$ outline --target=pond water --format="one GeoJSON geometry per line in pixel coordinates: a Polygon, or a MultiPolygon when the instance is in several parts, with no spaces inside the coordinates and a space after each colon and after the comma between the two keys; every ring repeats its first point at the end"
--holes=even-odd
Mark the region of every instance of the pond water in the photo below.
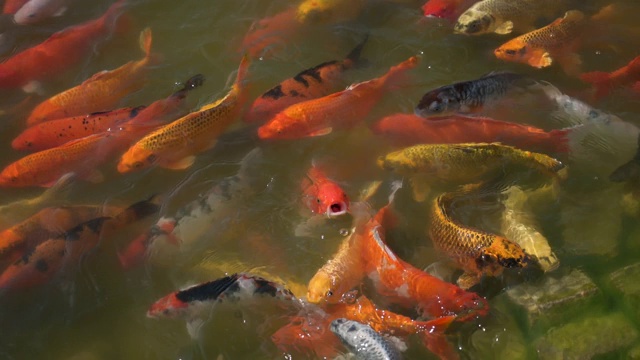
{"type": "MultiPolygon", "coordinates": [[[[143,265],[124,271],[117,258],[131,240],[158,220],[160,214],[103,239],[98,250],[83,258],[76,271],[59,276],[47,285],[25,291],[0,293],[0,359],[243,359],[310,358],[307,353],[282,353],[269,337],[293,315],[269,300],[246,306],[222,303],[195,341],[189,337],[183,320],[148,319],[145,312],[153,302],[174,290],[244,270],[286,283],[296,295],[304,295],[307,281],[335,252],[352,220],[348,215],[316,226],[305,236],[295,236],[295,230],[310,217],[301,204],[300,181],[313,162],[323,164],[331,178],[339,182],[353,201],[372,180],[384,181],[373,202],[377,208],[386,202],[390,182],[401,177],[377,168],[375,160],[395,148],[362,126],[321,136],[292,141],[259,141],[253,128],[237,120],[210,151],[200,154],[191,168],[177,171],[156,167],[123,175],[116,172],[117,157],[103,165],[105,180],[99,183],[77,181],[65,204],[108,204],[125,206],[158,194],[164,195],[160,215],[169,216],[216,185],[233,183],[232,197],[219,203],[213,221],[202,228],[198,244],[188,251],[172,251],[171,245],[159,246],[143,265]],[[239,173],[242,157],[258,146],[261,150],[259,159],[239,173]]],[[[488,299],[492,309],[490,315],[451,333],[449,338],[463,358],[561,358],[552,341],[581,343],[565,354],[596,355],[625,358],[640,353],[638,330],[640,326],[634,268],[618,271],[640,260],[640,239],[637,204],[626,184],[608,182],[609,173],[635,155],[635,139],[624,138],[616,150],[583,154],[580,161],[562,157],[569,170],[568,179],[539,201],[532,195],[532,214],[560,261],[560,267],[549,273],[506,274],[504,278],[488,279],[473,289],[488,299]],[[547,311],[519,305],[518,300],[537,297],[536,291],[557,289],[540,303],[553,309],[547,311]]],[[[556,66],[539,69],[495,59],[492,51],[512,36],[489,35],[473,37],[454,34],[452,24],[443,19],[423,18],[419,1],[370,1],[357,18],[302,27],[291,34],[282,34],[269,50],[252,59],[247,82],[252,100],[277,83],[305,69],[330,60],[341,60],[368,34],[362,55],[367,64],[347,72],[344,86],[377,77],[414,54],[421,62],[410,74],[408,84],[386,94],[361,124],[368,124],[395,112],[411,113],[424,92],[453,82],[474,79],[492,71],[509,70],[551,83],[570,96],[581,97],[590,87],[556,66]]],[[[198,72],[207,78],[203,86],[188,95],[190,110],[226,95],[242,57],[241,41],[255,22],[290,8],[291,1],[235,0],[202,1],[134,0],[128,4],[128,28],[94,49],[82,64],[44,84],[43,93],[30,99],[20,90],[3,90],[0,99],[0,163],[4,166],[26,155],[11,148],[11,142],[25,127],[25,119],[34,104],[87,79],[91,75],[141,57],[137,37],[145,26],[153,30],[152,51],[161,59],[152,69],[144,88],[125,98],[121,106],[139,106],[167,96],[198,72]]],[[[390,247],[403,259],[421,269],[445,258],[435,250],[425,228],[433,193],[424,204],[413,201],[409,182],[405,182],[394,203],[404,225],[387,234],[390,247]]],[[[581,49],[583,71],[611,71],[633,60],[640,44],[635,19],[621,20],[614,32],[604,34],[581,49]]],[[[105,0],[73,3],[64,15],[21,30],[9,55],[43,40],[52,32],[99,16],[112,2],[105,0]]],[[[550,120],[549,110],[508,96],[500,106],[481,114],[549,129],[571,126],[550,120]]],[[[640,94],[619,88],[613,95],[589,104],[640,127],[640,94]]],[[[500,205],[485,208],[461,207],[456,217],[487,231],[499,231],[500,205]]],[[[33,188],[0,188],[0,205],[39,195],[43,189],[33,188]]],[[[406,359],[437,358],[414,337],[408,337],[406,359]]],[[[608,1],[580,1],[573,7],[591,15],[608,1]]],[[[622,1],[636,14],[640,3],[622,1]]],[[[416,314],[392,307],[410,317],[416,314]]]]}

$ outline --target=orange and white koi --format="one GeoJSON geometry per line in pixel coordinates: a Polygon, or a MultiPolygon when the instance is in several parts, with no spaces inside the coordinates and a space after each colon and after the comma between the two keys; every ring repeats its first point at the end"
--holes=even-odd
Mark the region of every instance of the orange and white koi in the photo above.
{"type": "Polygon", "coordinates": [[[581,45],[584,31],[588,25],[583,12],[572,10],[565,13],[564,17],[558,19],[546,26],[515,38],[503,44],[494,51],[495,56],[500,60],[522,63],[538,68],[548,67],[556,60],[568,74],[574,74],[578,71],[582,61],[575,52],[581,45]]]}
{"type": "Polygon", "coordinates": [[[143,59],[136,61],[131,61],[114,70],[98,72],[81,84],[56,95],[50,98],[37,106],[28,117],[27,124],[31,126],[44,121],[111,110],[116,107],[123,97],[142,88],[145,82],[148,67],[155,62],[155,57],[151,54],[152,30],[148,28],[140,33],[140,46],[146,55],[143,59]]]}
{"type": "Polygon", "coordinates": [[[312,136],[319,136],[329,134],[335,128],[350,128],[362,121],[385,93],[391,89],[400,85],[405,82],[405,72],[417,66],[418,58],[414,56],[390,69],[387,73],[381,77],[353,85],[345,90],[323,97],[295,104],[278,113],[275,117],[258,129],[258,136],[262,139],[295,139],[312,136]]]}
{"type": "Polygon", "coordinates": [[[122,156],[118,165],[118,172],[125,173],[142,169],[155,164],[168,169],[185,169],[191,166],[195,160],[196,155],[212,148],[215,144],[218,136],[222,134],[237,118],[246,99],[246,88],[245,79],[249,65],[249,58],[245,55],[241,61],[235,83],[225,97],[202,107],[196,111],[189,114],[148,134],[128,149],[126,153],[122,156]]]}
{"type": "Polygon", "coordinates": [[[256,99],[245,116],[244,121],[250,123],[264,123],[269,120],[275,115],[289,106],[300,102],[325,96],[337,90],[343,79],[344,71],[352,68],[358,64],[361,52],[367,40],[367,37],[347,55],[345,59],[341,61],[331,61],[320,64],[312,68],[304,70],[293,77],[285,80],[269,90],[256,99]]]}

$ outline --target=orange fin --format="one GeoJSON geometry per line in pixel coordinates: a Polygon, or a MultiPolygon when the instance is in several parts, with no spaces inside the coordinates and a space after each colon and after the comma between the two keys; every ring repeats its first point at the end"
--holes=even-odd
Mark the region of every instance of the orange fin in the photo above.
{"type": "Polygon", "coordinates": [[[168,163],[164,163],[160,165],[161,167],[173,170],[183,170],[188,168],[192,166],[195,160],[195,156],[189,156],[177,161],[168,163]]]}
{"type": "Polygon", "coordinates": [[[146,57],[150,57],[151,53],[152,39],[152,33],[151,28],[147,27],[140,33],[139,42],[140,47],[143,52],[145,53],[146,57]]]}
{"type": "Polygon", "coordinates": [[[327,127],[329,128],[325,128],[315,131],[312,132],[308,134],[306,135],[312,137],[318,136],[322,136],[330,134],[332,131],[332,127],[327,127]]]}

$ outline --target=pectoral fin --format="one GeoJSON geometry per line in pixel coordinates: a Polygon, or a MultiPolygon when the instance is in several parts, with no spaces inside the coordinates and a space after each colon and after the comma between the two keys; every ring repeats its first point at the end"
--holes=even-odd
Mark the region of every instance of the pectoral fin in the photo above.
{"type": "Polygon", "coordinates": [[[173,170],[183,170],[188,168],[192,166],[195,161],[195,156],[189,156],[177,161],[168,163],[164,163],[160,165],[161,167],[173,170]]]}
{"type": "Polygon", "coordinates": [[[457,283],[458,286],[463,289],[466,290],[474,286],[479,283],[479,279],[477,275],[471,273],[465,272],[458,278],[457,283]]]}
{"type": "Polygon", "coordinates": [[[315,137],[316,136],[322,136],[330,134],[332,131],[332,127],[327,127],[329,128],[324,128],[316,131],[310,132],[312,133],[307,134],[307,136],[315,137]]]}
{"type": "Polygon", "coordinates": [[[506,21],[504,22],[494,30],[495,33],[500,34],[502,35],[511,33],[513,30],[514,25],[512,21],[506,21]]]}
{"type": "Polygon", "coordinates": [[[408,179],[412,186],[414,200],[418,202],[424,202],[429,194],[431,187],[426,177],[421,175],[418,175],[408,179]]]}

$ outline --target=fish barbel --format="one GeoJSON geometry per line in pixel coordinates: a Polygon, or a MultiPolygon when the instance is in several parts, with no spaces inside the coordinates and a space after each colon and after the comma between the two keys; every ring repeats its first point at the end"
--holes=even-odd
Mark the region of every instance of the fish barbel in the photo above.
{"type": "Polygon", "coordinates": [[[143,169],[154,164],[170,169],[185,169],[191,166],[195,160],[195,156],[211,148],[215,145],[218,136],[224,132],[237,118],[244,102],[246,95],[246,88],[245,79],[249,64],[249,58],[245,55],[240,64],[235,82],[231,89],[225,97],[202,107],[198,110],[187,115],[148,134],[132,146],[122,157],[118,165],[118,172],[125,173],[143,169]]]}
{"type": "Polygon", "coordinates": [[[518,33],[530,31],[534,29],[533,25],[536,20],[541,17],[553,17],[559,15],[566,5],[567,0],[484,0],[476,3],[459,16],[454,28],[454,32],[461,34],[472,35],[479,35],[494,32],[498,34],[508,34],[514,31],[518,33]]]}
{"type": "Polygon", "coordinates": [[[455,261],[465,272],[458,280],[458,285],[464,289],[468,289],[477,283],[483,275],[492,276],[499,276],[505,268],[521,268],[526,266],[529,260],[528,256],[520,246],[505,237],[475,229],[458,223],[450,217],[452,203],[457,195],[466,194],[462,191],[461,194],[447,193],[438,196],[434,201],[431,209],[429,233],[435,247],[455,261]]]}
{"type": "Polygon", "coordinates": [[[139,61],[131,61],[114,70],[98,72],[81,84],[58,94],[39,104],[28,117],[27,124],[31,126],[49,120],[89,114],[97,112],[113,110],[125,96],[142,88],[144,84],[148,68],[155,60],[151,53],[152,35],[150,27],[141,32],[139,41],[141,48],[146,55],[139,61]]]}

